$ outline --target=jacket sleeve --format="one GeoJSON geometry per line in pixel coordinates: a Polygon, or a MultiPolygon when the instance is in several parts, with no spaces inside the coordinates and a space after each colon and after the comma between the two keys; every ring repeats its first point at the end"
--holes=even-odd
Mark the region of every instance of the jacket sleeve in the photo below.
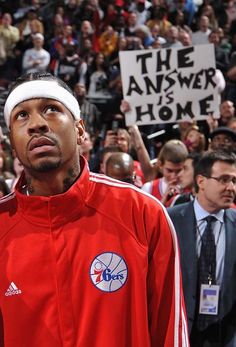
{"type": "Polygon", "coordinates": [[[161,207],[158,211],[156,216],[150,223],[152,230],[148,235],[149,249],[149,269],[147,279],[148,301],[148,307],[151,338],[151,347],[189,347],[188,332],[185,308],[181,277],[179,253],[177,238],[173,225],[167,214],[166,209],[160,205],[161,207]]]}
{"type": "Polygon", "coordinates": [[[4,347],[4,332],[3,323],[3,319],[1,309],[0,312],[0,347],[4,347]]]}

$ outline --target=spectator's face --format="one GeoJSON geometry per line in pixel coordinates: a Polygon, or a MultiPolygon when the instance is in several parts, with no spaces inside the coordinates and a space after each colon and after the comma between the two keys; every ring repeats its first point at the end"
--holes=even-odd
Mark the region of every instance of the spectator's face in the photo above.
{"type": "Polygon", "coordinates": [[[190,36],[187,32],[183,32],[179,35],[179,39],[183,46],[190,46],[191,44],[191,40],[190,36]]]}
{"type": "Polygon", "coordinates": [[[234,117],[235,112],[235,108],[234,107],[233,102],[232,102],[228,100],[226,101],[225,101],[221,104],[220,108],[221,120],[226,124],[230,119],[234,117]]]}
{"type": "Polygon", "coordinates": [[[104,62],[104,58],[103,54],[99,53],[96,58],[96,62],[98,65],[102,65],[104,62]]]}
{"type": "Polygon", "coordinates": [[[34,38],[33,41],[34,47],[39,49],[40,48],[44,47],[43,46],[44,41],[42,39],[38,38],[34,38]]]}
{"type": "Polygon", "coordinates": [[[185,160],[182,170],[179,173],[179,181],[182,188],[184,189],[188,188],[191,189],[194,183],[194,175],[193,164],[192,166],[193,160],[189,158],[185,160]]]}
{"type": "Polygon", "coordinates": [[[192,131],[191,129],[186,137],[187,144],[186,144],[189,150],[193,150],[198,148],[200,144],[201,139],[201,135],[198,130],[192,129],[192,131]]]}
{"type": "MultiPolygon", "coordinates": [[[[213,178],[209,178],[199,175],[197,178],[197,183],[199,188],[198,197],[200,203],[206,211],[216,212],[221,209],[225,209],[231,207],[235,197],[235,192],[236,188],[234,184],[231,182],[227,184],[222,183],[213,178]]],[[[220,161],[216,161],[212,167],[211,173],[211,177],[219,178],[220,177],[229,177],[236,178],[236,166],[220,161]]]]}
{"type": "Polygon", "coordinates": [[[223,29],[219,27],[219,28],[217,29],[219,38],[221,41],[224,37],[224,30],[223,29]]]}
{"type": "Polygon", "coordinates": [[[232,147],[234,146],[234,142],[230,136],[224,133],[220,134],[218,134],[214,136],[211,142],[211,149],[214,150],[220,150],[231,151],[232,147]]]}
{"type": "Polygon", "coordinates": [[[7,13],[3,15],[2,20],[2,24],[3,26],[7,26],[11,25],[12,21],[10,14],[7,14],[7,13]]]}
{"type": "Polygon", "coordinates": [[[202,14],[204,14],[204,15],[209,17],[210,18],[214,13],[213,9],[211,5],[205,5],[203,9],[202,14]]]}
{"type": "Polygon", "coordinates": [[[92,142],[90,136],[88,132],[85,132],[84,140],[80,147],[81,153],[81,154],[90,152],[91,151],[93,146],[92,147],[92,142]]]}
{"type": "Polygon", "coordinates": [[[151,30],[152,35],[153,37],[157,37],[159,35],[160,29],[159,24],[158,26],[157,24],[153,26],[151,30]]]}
{"type": "Polygon", "coordinates": [[[160,166],[161,171],[163,176],[167,182],[171,182],[175,184],[179,183],[179,174],[183,167],[183,163],[177,163],[177,164],[167,160],[162,164],[160,166]]]}
{"type": "Polygon", "coordinates": [[[209,36],[209,42],[215,44],[213,45],[218,45],[220,40],[219,37],[220,36],[216,33],[211,33],[209,36]]]}
{"type": "Polygon", "coordinates": [[[87,35],[91,33],[92,32],[92,28],[90,22],[88,21],[84,21],[81,26],[81,30],[83,34],[87,34],[87,35]]]}
{"type": "Polygon", "coordinates": [[[12,111],[10,121],[10,133],[12,145],[16,152],[17,156],[23,165],[25,169],[29,174],[33,174],[55,170],[65,172],[74,166],[78,164],[78,144],[81,144],[84,136],[84,129],[82,121],[75,121],[67,108],[63,104],[58,101],[48,99],[41,98],[24,101],[18,104],[12,111]]]}
{"type": "Polygon", "coordinates": [[[92,44],[91,40],[87,39],[85,39],[84,42],[84,49],[88,51],[92,48],[92,44]]]}
{"type": "Polygon", "coordinates": [[[56,13],[60,14],[63,18],[64,12],[64,8],[61,6],[60,5],[57,9],[56,13]]]}
{"type": "Polygon", "coordinates": [[[130,26],[135,26],[137,23],[137,17],[136,13],[132,13],[129,15],[128,22],[130,26]]]}
{"type": "Polygon", "coordinates": [[[169,41],[173,42],[178,39],[178,29],[173,27],[171,27],[168,32],[168,37],[169,41]]]}
{"type": "Polygon", "coordinates": [[[66,26],[65,26],[64,30],[64,34],[65,36],[69,36],[72,35],[72,27],[68,25],[66,26]]]}
{"type": "Polygon", "coordinates": [[[122,152],[127,153],[129,152],[129,144],[128,135],[124,134],[126,133],[122,131],[118,131],[117,138],[117,144],[119,148],[122,152]]]}
{"type": "Polygon", "coordinates": [[[126,46],[127,46],[127,42],[126,38],[122,38],[122,36],[119,40],[119,50],[125,50],[126,46]]]}
{"type": "Polygon", "coordinates": [[[59,13],[55,15],[54,18],[54,24],[57,25],[62,25],[63,23],[63,18],[62,17],[59,13]]]}
{"type": "Polygon", "coordinates": [[[78,96],[80,97],[83,96],[81,97],[85,96],[86,92],[86,90],[85,86],[80,84],[76,84],[75,87],[74,91],[77,97],[78,96]]]}
{"type": "Polygon", "coordinates": [[[208,29],[209,25],[209,20],[207,16],[202,16],[200,20],[199,26],[200,30],[205,31],[208,29]]]}

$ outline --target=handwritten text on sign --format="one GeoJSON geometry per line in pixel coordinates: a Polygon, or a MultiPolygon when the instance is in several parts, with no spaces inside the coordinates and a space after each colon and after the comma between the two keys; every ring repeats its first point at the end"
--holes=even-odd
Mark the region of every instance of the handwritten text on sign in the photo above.
{"type": "Polygon", "coordinates": [[[124,99],[130,103],[131,111],[126,114],[126,124],[130,125],[135,123],[140,124],[169,123],[192,119],[204,119],[211,113],[218,113],[219,105],[216,82],[215,81],[215,62],[214,49],[213,45],[200,45],[191,47],[154,50],[124,51],[120,52],[120,58],[123,93],[124,99]]]}

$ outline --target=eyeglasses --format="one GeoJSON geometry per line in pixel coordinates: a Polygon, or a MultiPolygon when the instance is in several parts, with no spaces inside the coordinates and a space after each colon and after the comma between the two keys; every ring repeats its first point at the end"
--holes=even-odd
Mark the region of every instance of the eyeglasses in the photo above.
{"type": "Polygon", "coordinates": [[[218,177],[208,176],[204,176],[209,179],[213,179],[217,181],[223,185],[227,185],[231,183],[232,182],[235,186],[236,184],[236,177],[229,176],[225,175],[223,175],[218,177]]]}

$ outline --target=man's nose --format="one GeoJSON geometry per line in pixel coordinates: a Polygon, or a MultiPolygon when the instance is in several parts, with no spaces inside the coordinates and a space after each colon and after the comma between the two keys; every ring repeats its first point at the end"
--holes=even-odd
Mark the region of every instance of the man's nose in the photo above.
{"type": "Polygon", "coordinates": [[[232,191],[236,192],[236,185],[233,181],[232,179],[227,185],[227,189],[230,190],[234,190],[232,191]]]}
{"type": "Polygon", "coordinates": [[[29,134],[40,133],[44,133],[48,131],[49,129],[48,123],[42,115],[37,112],[33,112],[30,116],[29,122],[28,129],[29,134]]]}

